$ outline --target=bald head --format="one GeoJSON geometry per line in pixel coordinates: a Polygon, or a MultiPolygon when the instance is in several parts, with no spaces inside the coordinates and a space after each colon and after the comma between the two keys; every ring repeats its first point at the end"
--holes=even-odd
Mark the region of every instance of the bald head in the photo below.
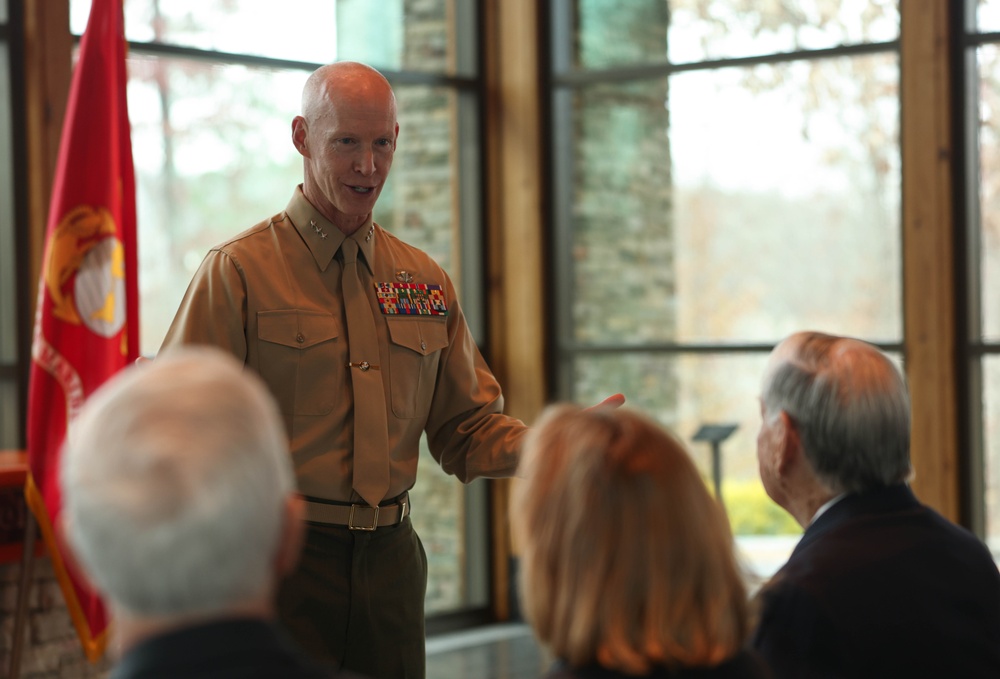
{"type": "Polygon", "coordinates": [[[341,102],[361,102],[388,103],[391,107],[393,117],[395,117],[395,99],[391,86],[382,74],[370,66],[357,62],[338,62],[322,66],[312,73],[307,80],[302,93],[301,114],[308,121],[315,121],[331,114],[334,108],[341,102]]]}
{"type": "Polygon", "coordinates": [[[761,395],[766,417],[775,417],[781,412],[787,412],[798,431],[806,457],[821,481],[834,492],[855,492],[905,481],[911,473],[909,454],[910,408],[908,392],[902,376],[893,363],[872,345],[854,339],[811,332],[801,332],[786,338],[773,351],[765,371],[761,395]]]}

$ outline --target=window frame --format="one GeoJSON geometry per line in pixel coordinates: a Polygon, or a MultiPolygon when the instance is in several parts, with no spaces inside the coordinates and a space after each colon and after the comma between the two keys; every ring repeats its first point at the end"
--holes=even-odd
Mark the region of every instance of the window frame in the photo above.
{"type": "Polygon", "coordinates": [[[961,458],[963,523],[981,537],[986,537],[989,526],[987,518],[986,455],[983,364],[986,358],[1000,356],[1000,338],[991,341],[983,337],[981,213],[981,191],[979,127],[980,81],[978,50],[985,45],[1000,47],[1000,31],[979,31],[977,19],[978,0],[965,0],[952,6],[952,21],[957,28],[953,52],[953,77],[955,82],[953,102],[958,155],[955,182],[958,188],[955,212],[956,233],[959,240],[957,270],[958,300],[961,321],[956,327],[959,350],[959,373],[961,381],[962,449],[967,453],[961,458]]]}
{"type": "Polygon", "coordinates": [[[570,313],[571,264],[570,260],[572,179],[565,168],[572,167],[572,143],[567,137],[568,91],[584,85],[647,78],[665,78],[678,72],[894,51],[899,55],[901,184],[902,300],[903,327],[901,342],[875,342],[881,350],[902,355],[911,390],[914,416],[912,458],[918,473],[913,485],[919,497],[951,519],[975,526],[970,507],[976,502],[974,477],[984,472],[964,451],[972,424],[964,422],[959,426],[960,374],[953,318],[967,316],[957,302],[956,250],[962,245],[951,228],[956,180],[952,153],[956,148],[949,119],[952,113],[951,74],[952,3],[918,0],[899,3],[900,23],[899,39],[750,57],[677,64],[668,61],[630,66],[579,71],[573,66],[572,52],[574,0],[547,0],[551,67],[545,94],[550,98],[551,174],[547,179],[553,193],[551,250],[554,275],[548,304],[556,311],[550,341],[550,380],[557,398],[573,399],[571,366],[575,357],[584,353],[650,351],[678,355],[690,353],[770,352],[767,344],[615,344],[580,346],[573,341],[570,313]],[[925,228],[928,219],[936,228],[925,228]]]}
{"type": "Polygon", "coordinates": [[[0,134],[8,135],[9,147],[12,152],[9,166],[11,177],[4,171],[8,166],[0,167],[0,180],[8,185],[13,205],[2,207],[6,214],[0,216],[0,229],[6,228],[3,222],[10,220],[7,226],[12,232],[7,235],[7,240],[14,245],[9,251],[0,254],[0,266],[13,267],[13,303],[0,321],[8,328],[13,327],[11,334],[14,362],[9,362],[0,358],[0,383],[7,389],[13,388],[15,403],[7,406],[14,410],[13,417],[22,425],[0,445],[20,449],[26,445],[24,421],[26,413],[28,376],[30,368],[31,309],[33,296],[26,293],[34,288],[30,285],[30,267],[26,266],[30,237],[29,230],[17,226],[29,224],[27,201],[23,199],[28,193],[27,168],[27,156],[25,96],[25,74],[20,66],[24,61],[25,48],[23,33],[15,28],[24,24],[24,0],[6,0],[6,21],[0,24],[0,41],[6,49],[8,69],[2,76],[8,79],[10,98],[7,120],[0,116],[0,123],[5,125],[0,134]]]}
{"type": "MultiPolygon", "coordinates": [[[[574,341],[571,297],[573,228],[571,207],[574,199],[571,172],[573,166],[572,119],[572,92],[585,86],[639,81],[649,79],[666,79],[679,73],[809,60],[900,52],[900,40],[847,45],[827,49],[803,50],[748,57],[718,59],[686,63],[660,62],[628,66],[586,70],[576,69],[572,53],[575,4],[572,0],[553,0],[551,4],[552,70],[550,76],[552,156],[554,170],[550,179],[553,185],[553,245],[555,278],[552,307],[556,310],[554,326],[554,351],[557,356],[553,378],[558,398],[574,400],[571,365],[578,355],[650,353],[666,355],[698,354],[769,353],[774,344],[755,342],[656,343],[639,344],[634,342],[585,344],[574,341]]],[[[903,342],[879,342],[877,346],[888,353],[903,353],[903,342]]]]}

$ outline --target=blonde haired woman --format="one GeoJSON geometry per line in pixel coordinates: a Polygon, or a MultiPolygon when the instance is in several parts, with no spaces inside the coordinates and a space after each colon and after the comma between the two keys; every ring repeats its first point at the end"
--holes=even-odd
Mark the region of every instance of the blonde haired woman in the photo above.
{"type": "Polygon", "coordinates": [[[651,419],[629,409],[598,408],[587,410],[566,405],[549,407],[528,437],[519,475],[527,477],[516,486],[511,512],[512,523],[523,544],[520,579],[522,607],[541,642],[559,658],[550,678],[655,677],[659,678],[752,679],[769,676],[761,661],[743,648],[748,631],[747,596],[734,555],[731,532],[721,508],[709,493],[681,443],[651,419]]]}

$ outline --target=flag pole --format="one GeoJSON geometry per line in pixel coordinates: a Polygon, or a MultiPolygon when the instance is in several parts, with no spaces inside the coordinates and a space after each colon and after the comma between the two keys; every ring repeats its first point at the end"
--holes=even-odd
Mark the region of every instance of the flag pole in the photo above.
{"type": "Polygon", "coordinates": [[[28,606],[34,565],[35,539],[37,530],[37,525],[32,511],[27,511],[26,515],[20,578],[15,615],[11,655],[8,675],[9,679],[17,679],[19,674],[27,617],[28,606]]]}

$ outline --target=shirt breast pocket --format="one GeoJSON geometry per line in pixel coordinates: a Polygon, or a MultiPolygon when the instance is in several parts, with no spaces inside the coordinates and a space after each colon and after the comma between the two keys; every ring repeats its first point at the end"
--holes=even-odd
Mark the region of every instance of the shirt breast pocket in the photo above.
{"type": "Polygon", "coordinates": [[[447,320],[434,318],[390,318],[386,319],[391,342],[389,348],[391,406],[396,418],[411,419],[428,410],[434,391],[437,370],[441,350],[448,345],[447,320]]]}
{"type": "Polygon", "coordinates": [[[340,341],[340,324],[334,316],[320,312],[297,310],[258,311],[259,372],[274,394],[283,414],[312,416],[329,414],[333,409],[338,395],[343,394],[346,387],[346,352],[344,343],[340,341]]]}

